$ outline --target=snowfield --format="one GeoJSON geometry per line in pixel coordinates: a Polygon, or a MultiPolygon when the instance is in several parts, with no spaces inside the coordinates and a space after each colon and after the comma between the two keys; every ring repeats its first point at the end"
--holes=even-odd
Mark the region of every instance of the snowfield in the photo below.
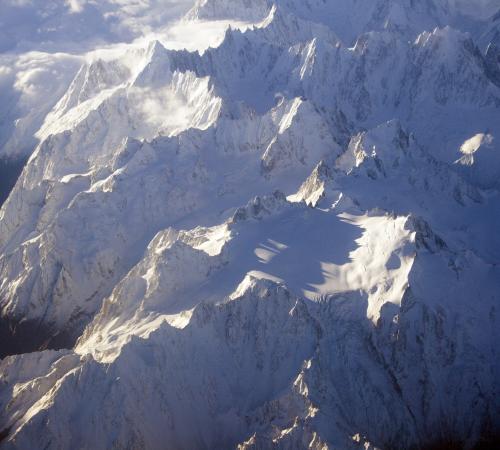
{"type": "Polygon", "coordinates": [[[4,0],[0,8],[0,201],[0,286],[0,449],[357,449],[496,448],[500,434],[500,144],[500,5],[494,0],[232,0],[54,1],[4,0]]]}

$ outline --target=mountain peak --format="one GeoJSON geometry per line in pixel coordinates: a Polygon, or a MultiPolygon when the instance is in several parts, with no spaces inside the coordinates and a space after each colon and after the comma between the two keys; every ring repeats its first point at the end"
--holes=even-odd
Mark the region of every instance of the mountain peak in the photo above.
{"type": "Polygon", "coordinates": [[[500,70],[497,5],[494,0],[200,0],[184,1],[84,0],[3,2],[0,11],[0,77],[0,177],[18,178],[0,210],[0,438],[3,449],[57,448],[300,449],[475,448],[476,444],[497,449],[500,402],[498,391],[500,271],[500,70]],[[22,154],[22,161],[3,160],[1,156],[22,154]]]}

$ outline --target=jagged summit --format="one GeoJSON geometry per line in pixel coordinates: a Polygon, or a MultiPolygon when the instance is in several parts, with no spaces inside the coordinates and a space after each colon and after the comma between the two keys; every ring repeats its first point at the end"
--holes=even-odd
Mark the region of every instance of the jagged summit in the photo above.
{"type": "Polygon", "coordinates": [[[432,448],[444,442],[463,448],[494,444],[500,428],[499,378],[500,206],[499,182],[500,84],[495,2],[450,0],[305,0],[202,0],[178,6],[187,16],[171,24],[163,14],[161,0],[148,2],[157,19],[124,3],[117,17],[105,8],[115,3],[72,2],[72,21],[93,7],[122,23],[107,43],[74,54],[12,53],[0,56],[0,96],[16,104],[0,118],[1,153],[13,155],[22,142],[30,157],[0,212],[0,449],[57,448],[238,449],[351,449],[432,448]],[[140,38],[132,42],[117,32],[127,31],[140,38]],[[65,68],[55,81],[47,73],[65,68]]]}

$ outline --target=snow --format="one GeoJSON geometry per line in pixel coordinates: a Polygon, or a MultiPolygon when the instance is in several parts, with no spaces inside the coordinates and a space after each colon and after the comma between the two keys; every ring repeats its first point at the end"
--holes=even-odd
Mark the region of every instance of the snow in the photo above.
{"type": "Polygon", "coordinates": [[[488,145],[493,142],[493,138],[491,135],[487,135],[483,133],[479,133],[464,142],[460,148],[460,151],[465,155],[470,155],[474,153],[483,145],[488,145]]]}
{"type": "MultiPolygon", "coordinates": [[[[58,133],[71,126],[79,119],[79,115],[93,109],[106,97],[113,93],[112,89],[105,93],[98,85],[98,96],[91,98],[92,102],[73,112],[76,118],[64,117],[68,125],[59,124],[51,128],[47,121],[60,122],[61,118],[56,104],[64,102],[64,94],[71,90],[71,81],[76,82],[77,73],[85,73],[85,62],[90,65],[103,61],[119,63],[113,70],[129,70],[132,74],[142,63],[142,50],[155,41],[161,42],[166,48],[174,50],[204,51],[220,44],[228,27],[244,30],[254,25],[249,22],[223,20],[207,21],[197,20],[191,21],[181,20],[182,15],[190,6],[189,1],[181,2],[148,1],[139,3],[126,1],[86,2],[41,2],[16,3],[9,1],[0,6],[0,16],[5,21],[0,23],[0,36],[5,48],[0,48],[0,99],[4,107],[0,120],[0,158],[21,159],[31,154],[36,145],[51,134],[58,133]],[[81,24],[99,27],[95,31],[81,24]],[[17,46],[10,47],[11,39],[17,46]],[[38,33],[37,40],[30,41],[38,33]]],[[[187,120],[182,112],[173,121],[173,130],[183,128],[187,120]]],[[[163,100],[149,106],[161,108],[166,100],[176,101],[176,97],[165,93],[163,100]]]]}
{"type": "Polygon", "coordinates": [[[485,426],[498,430],[499,330],[497,314],[500,286],[500,164],[497,140],[500,130],[500,67],[496,66],[494,49],[484,54],[476,44],[490,36],[495,2],[413,1],[232,0],[142,1],[7,2],[1,4],[0,102],[0,155],[29,160],[0,212],[0,355],[0,431],[3,448],[242,448],[353,449],[422,448],[449,435],[468,448],[484,436],[485,426]]]}

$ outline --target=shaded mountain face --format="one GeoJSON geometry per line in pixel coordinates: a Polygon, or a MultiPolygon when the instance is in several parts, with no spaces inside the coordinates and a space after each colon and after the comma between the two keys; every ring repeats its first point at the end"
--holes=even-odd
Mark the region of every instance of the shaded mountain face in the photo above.
{"type": "MultiPolygon", "coordinates": [[[[0,28],[13,39],[0,58],[0,96],[10,106],[0,113],[0,155],[27,161],[0,213],[0,447],[8,449],[52,448],[245,449],[374,449],[494,446],[500,429],[499,365],[500,219],[500,63],[496,30],[495,2],[322,0],[200,0],[194,4],[180,3],[167,13],[168,2],[72,2],[37,8],[33,3],[6,2],[12,17],[50,33],[33,45],[3,22],[0,28]],[[103,32],[80,38],[73,22],[88,24],[92,7],[100,12],[90,24],[103,32]],[[168,21],[187,11],[181,22],[168,21]]],[[[3,192],[19,172],[5,162],[0,171],[3,192]]]]}
{"type": "Polygon", "coordinates": [[[0,161],[0,206],[7,199],[8,195],[14,186],[16,181],[19,176],[26,161],[22,159],[4,159],[0,161]]]}

